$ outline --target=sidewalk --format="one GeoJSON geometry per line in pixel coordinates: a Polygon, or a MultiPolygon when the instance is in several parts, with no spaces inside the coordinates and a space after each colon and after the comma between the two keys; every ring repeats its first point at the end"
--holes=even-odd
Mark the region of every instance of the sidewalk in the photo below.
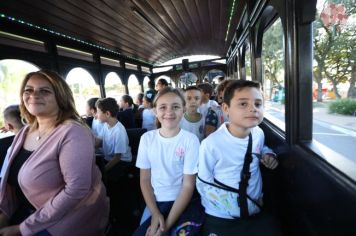
{"type": "Polygon", "coordinates": [[[318,107],[313,109],[313,118],[317,120],[335,125],[336,125],[349,130],[356,131],[356,117],[354,116],[349,116],[337,114],[329,114],[327,108],[322,108],[318,107]]]}

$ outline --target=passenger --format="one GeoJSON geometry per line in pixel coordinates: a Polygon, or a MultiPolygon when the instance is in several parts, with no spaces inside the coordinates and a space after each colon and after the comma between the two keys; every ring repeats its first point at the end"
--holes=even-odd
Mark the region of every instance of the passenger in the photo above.
{"type": "Polygon", "coordinates": [[[204,125],[205,121],[201,113],[197,112],[201,102],[202,93],[200,89],[198,87],[194,86],[190,86],[185,89],[184,96],[186,104],[186,110],[182,119],[180,123],[180,127],[183,129],[193,133],[197,136],[200,141],[202,141],[204,137],[204,125]]]}
{"type": "Polygon", "coordinates": [[[183,97],[178,90],[168,87],[159,92],[156,96],[154,102],[154,110],[161,127],[158,129],[147,132],[141,137],[138,153],[136,165],[140,169],[140,182],[141,190],[147,206],[141,220],[142,224],[133,235],[172,235],[171,232],[177,232],[176,225],[198,212],[194,207],[187,207],[192,197],[195,186],[195,176],[197,169],[197,165],[199,141],[195,135],[178,127],[184,112],[185,102],[183,97]]]}
{"type": "MultiPolygon", "coordinates": [[[[22,121],[19,105],[11,105],[6,108],[3,112],[5,127],[1,128],[2,132],[11,132],[15,134],[15,135],[23,128],[24,124],[22,121]]],[[[7,151],[3,164],[1,168],[0,177],[2,179],[7,168],[8,164],[8,156],[11,150],[11,146],[10,146],[7,151]]]]}
{"type": "Polygon", "coordinates": [[[169,85],[166,79],[161,78],[161,79],[158,80],[156,85],[155,88],[157,92],[159,92],[166,87],[170,86],[169,85]]]}
{"type": "Polygon", "coordinates": [[[203,83],[198,85],[198,88],[202,90],[202,101],[198,111],[203,115],[204,118],[204,120],[207,115],[208,109],[213,106],[218,106],[218,104],[216,101],[212,100],[210,100],[211,97],[213,92],[213,88],[210,84],[206,83],[203,83]]]}
{"type": "Polygon", "coordinates": [[[1,196],[0,201],[1,214],[0,215],[0,235],[103,235],[108,221],[109,203],[101,177],[100,172],[94,161],[94,138],[89,129],[84,123],[75,109],[74,101],[71,90],[63,78],[51,71],[43,70],[27,74],[22,83],[20,91],[21,100],[20,107],[22,115],[28,123],[15,137],[9,157],[9,164],[0,187],[1,196]]]}
{"type": "Polygon", "coordinates": [[[147,129],[147,131],[152,130],[157,128],[155,123],[156,117],[153,110],[153,102],[155,95],[154,91],[148,90],[145,94],[143,99],[144,109],[142,113],[142,128],[147,129]]]}
{"type": "Polygon", "coordinates": [[[118,111],[119,107],[115,99],[110,97],[108,98],[99,99],[96,104],[97,108],[97,117],[101,122],[105,123],[102,134],[102,139],[98,138],[96,140],[96,147],[102,147],[104,158],[106,162],[105,169],[106,172],[110,170],[115,166],[121,161],[126,162],[132,162],[132,156],[127,133],[124,126],[119,122],[115,115],[118,111]]]}
{"type": "Polygon", "coordinates": [[[278,162],[274,155],[270,154],[263,155],[264,139],[264,133],[258,126],[263,118],[263,97],[258,83],[244,80],[230,82],[224,93],[223,111],[229,115],[229,122],[223,124],[219,129],[204,140],[201,145],[199,155],[197,188],[201,196],[203,206],[207,215],[202,235],[222,235],[226,236],[243,235],[279,235],[279,231],[272,219],[260,212],[259,206],[262,202],[262,182],[259,164],[261,163],[271,169],[277,168],[278,162]],[[252,144],[250,149],[250,140],[252,144]],[[240,176],[246,177],[241,179],[240,176]]]}
{"type": "Polygon", "coordinates": [[[228,121],[227,115],[223,113],[221,105],[223,101],[223,95],[225,88],[231,80],[225,80],[217,86],[217,94],[216,101],[218,102],[218,106],[212,106],[208,108],[208,111],[205,120],[204,133],[205,137],[209,136],[209,135],[220,127],[220,125],[227,121],[228,121]]]}
{"type": "Polygon", "coordinates": [[[131,96],[126,94],[127,95],[123,95],[120,100],[120,111],[118,111],[117,115],[117,119],[121,122],[123,126],[127,129],[136,127],[135,122],[135,116],[133,100],[131,96]]]}
{"type": "Polygon", "coordinates": [[[143,108],[144,107],[143,104],[143,100],[144,94],[142,93],[138,93],[136,97],[136,99],[135,103],[137,107],[137,109],[143,108]]]}
{"type": "Polygon", "coordinates": [[[86,112],[86,116],[87,114],[86,120],[88,125],[91,129],[95,137],[102,137],[101,132],[102,134],[103,127],[103,123],[98,120],[96,116],[97,114],[96,102],[100,99],[97,97],[93,97],[95,98],[91,98],[87,101],[86,112]]]}

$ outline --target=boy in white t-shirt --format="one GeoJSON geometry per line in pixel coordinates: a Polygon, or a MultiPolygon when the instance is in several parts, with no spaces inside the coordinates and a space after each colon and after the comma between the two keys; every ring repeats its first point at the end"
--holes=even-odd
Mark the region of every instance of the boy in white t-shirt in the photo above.
{"type": "Polygon", "coordinates": [[[184,114],[180,123],[180,127],[183,129],[193,133],[198,137],[199,141],[203,140],[204,136],[204,127],[205,119],[204,119],[202,114],[198,112],[198,109],[200,105],[201,101],[202,93],[200,89],[198,87],[194,86],[190,86],[185,89],[184,96],[186,104],[186,110],[184,114]]]}
{"type": "Polygon", "coordinates": [[[277,168],[278,163],[274,154],[263,154],[264,144],[264,132],[257,126],[262,122],[263,116],[263,99],[259,83],[251,81],[237,80],[229,83],[225,90],[222,108],[229,118],[229,122],[224,123],[217,131],[211,134],[202,142],[199,152],[198,177],[197,188],[201,196],[203,206],[207,215],[205,224],[203,228],[203,235],[222,235],[226,236],[233,235],[279,235],[279,229],[270,217],[263,214],[259,214],[259,208],[254,203],[262,203],[262,180],[259,167],[260,163],[271,169],[277,168]],[[219,193],[221,185],[235,190],[239,189],[239,195],[232,199],[222,197],[219,193]],[[242,202],[243,191],[242,180],[243,166],[247,167],[250,177],[244,178],[247,182],[246,192],[247,196],[245,203],[242,202]],[[252,155],[246,154],[250,140],[252,143],[252,155]],[[221,196],[211,200],[211,191],[215,191],[216,196],[221,196]],[[244,212],[241,205],[247,205],[244,212]],[[244,216],[248,219],[239,219],[244,216]],[[250,162],[246,162],[249,158],[250,162]],[[238,221],[234,221],[237,217],[238,221]]]}
{"type": "Polygon", "coordinates": [[[97,117],[101,122],[105,123],[104,127],[102,131],[102,139],[96,137],[96,147],[102,146],[105,161],[107,162],[105,166],[105,171],[108,171],[121,161],[131,162],[132,158],[131,149],[129,145],[128,135],[124,127],[118,120],[116,117],[116,115],[119,109],[118,105],[115,99],[110,97],[108,98],[99,99],[96,103],[97,111],[97,117]]]}

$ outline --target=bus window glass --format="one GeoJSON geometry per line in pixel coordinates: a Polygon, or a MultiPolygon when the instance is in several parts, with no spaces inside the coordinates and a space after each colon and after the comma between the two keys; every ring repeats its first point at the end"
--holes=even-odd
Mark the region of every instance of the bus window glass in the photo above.
{"type": "Polygon", "coordinates": [[[251,77],[251,60],[250,49],[248,45],[245,50],[245,66],[246,76],[246,80],[252,80],[251,77]]]}
{"type": "Polygon", "coordinates": [[[282,130],[285,131],[285,88],[284,55],[284,39],[282,25],[279,17],[265,32],[263,36],[262,48],[262,52],[263,90],[265,101],[265,118],[270,121],[282,130]]]}
{"type": "MultiPolygon", "coordinates": [[[[318,0],[316,18],[313,24],[313,50],[314,54],[313,61],[313,85],[312,89],[313,103],[313,140],[332,150],[338,155],[356,164],[356,90],[355,86],[356,76],[356,66],[355,62],[356,58],[356,7],[353,1],[330,1],[318,0]]],[[[330,157],[330,154],[322,156],[326,158],[330,157]]],[[[341,170],[347,172],[346,168],[341,170]]]]}
{"type": "Polygon", "coordinates": [[[82,68],[78,67],[73,69],[67,74],[66,81],[72,90],[77,110],[80,115],[85,115],[86,113],[86,104],[87,100],[93,97],[100,97],[100,90],[98,85],[96,84],[94,79],[89,72],[82,68]]]}
{"type": "Polygon", "coordinates": [[[130,75],[129,79],[128,80],[128,85],[129,95],[134,99],[138,96],[136,95],[142,92],[141,89],[141,85],[140,85],[138,80],[136,76],[134,75],[130,75]]]}
{"type": "Polygon", "coordinates": [[[149,88],[148,84],[150,80],[148,76],[145,76],[143,83],[144,91],[147,91],[149,88]]]}
{"type": "Polygon", "coordinates": [[[105,85],[106,97],[111,97],[115,99],[119,104],[120,98],[121,100],[122,95],[126,94],[125,89],[125,87],[122,82],[119,76],[114,72],[109,72],[105,78],[105,85]]]}
{"type": "MultiPolygon", "coordinates": [[[[19,96],[19,92],[22,81],[27,73],[37,71],[40,69],[38,67],[28,62],[20,60],[9,59],[0,60],[0,128],[4,127],[3,112],[6,107],[10,105],[18,104],[20,103],[19,96]]],[[[6,134],[0,133],[0,138],[6,134]]]]}

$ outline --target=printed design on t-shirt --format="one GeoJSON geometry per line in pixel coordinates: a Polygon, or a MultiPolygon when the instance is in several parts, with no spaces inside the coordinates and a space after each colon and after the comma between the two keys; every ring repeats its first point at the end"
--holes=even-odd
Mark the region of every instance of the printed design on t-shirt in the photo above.
{"type": "Polygon", "coordinates": [[[182,162],[183,162],[185,153],[185,149],[182,147],[178,147],[175,151],[175,155],[177,159],[177,161],[182,162]]]}

